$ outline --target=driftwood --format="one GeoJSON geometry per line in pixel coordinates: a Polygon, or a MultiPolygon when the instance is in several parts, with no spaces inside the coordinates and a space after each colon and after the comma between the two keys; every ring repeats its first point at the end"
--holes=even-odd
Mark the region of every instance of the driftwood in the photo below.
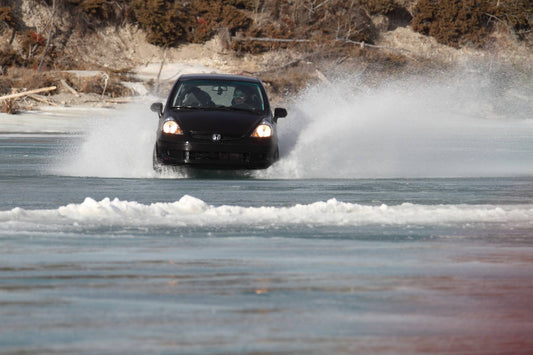
{"type": "Polygon", "coordinates": [[[400,52],[406,56],[408,58],[414,61],[418,61],[417,59],[410,55],[406,54],[407,53],[414,53],[411,51],[403,48],[399,48],[384,46],[368,44],[363,41],[355,41],[347,39],[336,39],[336,41],[341,41],[343,42],[352,44],[357,45],[363,50],[367,47],[392,51],[400,52]]]}
{"type": "Polygon", "coordinates": [[[35,100],[40,102],[45,103],[51,106],[58,106],[57,104],[51,101],[46,99],[43,97],[39,95],[33,94],[29,94],[28,97],[35,100]]]}
{"type": "Polygon", "coordinates": [[[8,100],[26,96],[39,93],[48,92],[56,90],[57,88],[56,86],[53,86],[49,87],[37,89],[32,90],[19,93],[11,94],[3,96],[0,97],[0,100],[8,100]]]}
{"type": "Polygon", "coordinates": [[[66,88],[73,94],[78,97],[81,95],[73,88],[63,79],[60,80],[60,81],[62,85],[66,88]]]}
{"type": "Polygon", "coordinates": [[[266,69],[264,70],[251,73],[252,74],[257,76],[263,74],[271,72],[273,72],[285,69],[289,67],[294,66],[305,60],[306,60],[318,54],[318,52],[316,52],[301,57],[284,64],[283,65],[272,68],[266,69]]]}
{"type": "Polygon", "coordinates": [[[310,40],[308,39],[285,39],[273,38],[253,37],[233,37],[232,40],[237,41],[249,41],[270,42],[280,42],[284,43],[297,42],[299,43],[304,42],[310,42],[310,40]]]}
{"type": "Polygon", "coordinates": [[[107,103],[128,103],[132,102],[132,99],[127,97],[122,97],[124,98],[117,98],[105,99],[104,101],[107,103]]]}

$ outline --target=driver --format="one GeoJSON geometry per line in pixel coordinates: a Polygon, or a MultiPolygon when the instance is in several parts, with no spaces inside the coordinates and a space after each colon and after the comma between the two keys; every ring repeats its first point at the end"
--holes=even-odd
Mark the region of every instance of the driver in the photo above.
{"type": "Polygon", "coordinates": [[[233,95],[232,105],[235,106],[249,105],[249,99],[247,93],[243,90],[239,88],[236,88],[233,95]]]}

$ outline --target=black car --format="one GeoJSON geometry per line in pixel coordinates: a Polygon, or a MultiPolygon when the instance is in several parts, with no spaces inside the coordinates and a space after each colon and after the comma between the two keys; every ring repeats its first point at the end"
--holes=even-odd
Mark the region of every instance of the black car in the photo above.
{"type": "Polygon", "coordinates": [[[278,107],[272,112],[264,85],[258,78],[236,75],[206,74],[188,74],[180,76],[172,88],[164,108],[162,103],[152,103],[151,110],[159,114],[159,122],[153,160],[155,170],[165,166],[180,166],[222,169],[264,169],[274,163],[279,157],[277,130],[276,126],[278,118],[287,116],[287,110],[278,107]]]}

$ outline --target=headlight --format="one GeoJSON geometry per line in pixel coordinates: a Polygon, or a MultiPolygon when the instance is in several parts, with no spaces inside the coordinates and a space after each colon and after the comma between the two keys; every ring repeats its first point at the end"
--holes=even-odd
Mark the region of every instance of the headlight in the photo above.
{"type": "Polygon", "coordinates": [[[272,137],[273,132],[272,128],[269,124],[265,123],[261,123],[263,124],[258,125],[252,134],[252,137],[261,138],[267,138],[272,137]]]}
{"type": "Polygon", "coordinates": [[[168,120],[163,123],[162,130],[164,133],[169,134],[182,135],[183,133],[177,122],[176,122],[172,120],[168,120]]]}

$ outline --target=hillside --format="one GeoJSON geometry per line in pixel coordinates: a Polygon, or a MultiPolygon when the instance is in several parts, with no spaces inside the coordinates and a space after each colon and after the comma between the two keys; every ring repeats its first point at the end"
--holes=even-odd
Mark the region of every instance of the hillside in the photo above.
{"type": "Polygon", "coordinates": [[[389,0],[352,2],[352,8],[339,1],[240,1],[218,2],[192,1],[188,8],[174,8],[172,13],[184,14],[188,11],[196,15],[183,18],[182,32],[175,28],[164,29],[169,11],[161,13],[149,7],[158,3],[179,6],[180,2],[114,1],[116,7],[109,7],[108,2],[96,0],[64,0],[42,1],[32,0],[10,1],[0,0],[0,95],[45,87],[57,87],[44,96],[34,95],[29,98],[0,101],[0,110],[11,112],[44,104],[67,104],[117,102],[123,97],[162,92],[183,71],[218,71],[256,75],[266,83],[276,100],[285,100],[310,83],[327,80],[343,72],[358,72],[363,76],[363,83],[375,85],[390,77],[422,75],[428,72],[444,72],[467,61],[481,64],[492,63],[511,68],[529,76],[532,72],[533,55],[529,23],[512,28],[510,24],[483,28],[480,43],[456,38],[446,44],[442,43],[444,34],[431,28],[414,31],[414,22],[422,15],[420,6],[425,0],[389,0]],[[150,18],[159,13],[161,18],[150,18]],[[154,20],[160,21],[154,28],[154,20]]]}

